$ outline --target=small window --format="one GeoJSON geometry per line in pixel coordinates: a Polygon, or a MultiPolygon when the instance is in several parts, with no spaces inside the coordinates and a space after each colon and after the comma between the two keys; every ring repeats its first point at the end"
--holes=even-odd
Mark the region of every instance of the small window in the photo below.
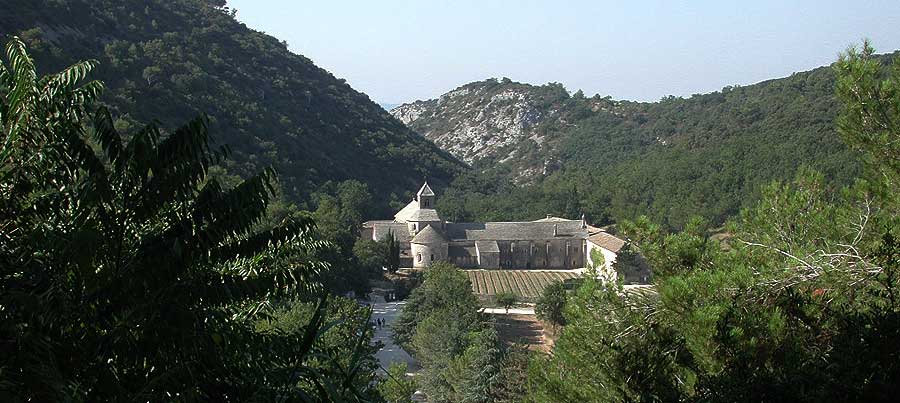
{"type": "Polygon", "coordinates": [[[434,256],[435,255],[431,254],[430,259],[430,261],[434,261],[434,256]]]}
{"type": "Polygon", "coordinates": [[[418,255],[417,253],[417,261],[420,262],[422,261],[422,256],[420,252],[418,255]]]}

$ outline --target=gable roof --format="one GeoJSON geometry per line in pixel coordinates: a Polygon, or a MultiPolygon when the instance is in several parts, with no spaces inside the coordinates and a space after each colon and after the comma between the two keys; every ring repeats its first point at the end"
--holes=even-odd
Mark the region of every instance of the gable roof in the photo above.
{"type": "Polygon", "coordinates": [[[417,196],[435,196],[435,194],[426,181],[424,184],[417,193],[417,196]]]}
{"type": "Polygon", "coordinates": [[[413,237],[411,241],[412,243],[421,244],[438,243],[447,242],[446,237],[433,227],[430,225],[428,225],[413,237]]]}
{"type": "Polygon", "coordinates": [[[445,229],[448,237],[454,240],[472,240],[476,241],[487,240],[541,240],[573,238],[582,239],[588,237],[588,232],[581,227],[581,222],[576,220],[563,220],[548,222],[499,222],[477,223],[447,223],[445,229]]]}
{"type": "Polygon", "coordinates": [[[414,200],[409,202],[409,203],[394,215],[394,221],[399,222],[404,222],[408,221],[409,217],[418,209],[418,203],[414,200]]]}
{"type": "Polygon", "coordinates": [[[605,232],[601,232],[588,237],[588,241],[600,247],[616,253],[625,245],[625,241],[610,234],[605,232]]]}
{"type": "Polygon", "coordinates": [[[432,209],[416,209],[405,221],[414,222],[437,222],[441,221],[441,220],[436,210],[432,209]]]}
{"type": "Polygon", "coordinates": [[[371,222],[373,230],[373,238],[378,241],[384,240],[390,232],[394,237],[398,242],[409,242],[411,238],[407,225],[403,223],[398,223],[390,221],[378,221],[376,222],[371,222]]]}
{"type": "Polygon", "coordinates": [[[475,241],[476,248],[479,253],[500,253],[499,247],[496,241],[475,241]]]}
{"type": "Polygon", "coordinates": [[[541,219],[532,221],[535,222],[555,222],[574,221],[562,218],[549,215],[546,216],[548,217],[541,219]]]}

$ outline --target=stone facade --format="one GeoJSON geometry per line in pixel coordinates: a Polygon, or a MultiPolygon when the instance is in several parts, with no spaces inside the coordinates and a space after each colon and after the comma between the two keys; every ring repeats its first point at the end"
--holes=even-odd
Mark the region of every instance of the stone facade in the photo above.
{"type": "Polygon", "coordinates": [[[554,217],[524,222],[457,223],[443,221],[434,207],[435,194],[426,182],[411,202],[396,214],[393,220],[369,221],[363,224],[363,236],[375,240],[381,240],[393,235],[401,244],[401,262],[405,267],[426,268],[436,261],[446,261],[462,268],[503,269],[578,269],[587,267],[591,250],[599,249],[606,260],[604,269],[610,271],[617,252],[625,242],[600,229],[588,225],[583,216],[580,221],[554,217]]]}

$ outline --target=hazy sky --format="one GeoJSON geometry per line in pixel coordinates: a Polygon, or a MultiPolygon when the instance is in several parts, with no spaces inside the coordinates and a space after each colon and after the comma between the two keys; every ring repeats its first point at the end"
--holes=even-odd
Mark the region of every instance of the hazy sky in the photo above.
{"type": "Polygon", "coordinates": [[[684,96],[718,90],[727,85],[750,84],[831,63],[847,46],[870,37],[879,53],[900,49],[900,0],[791,1],[787,0],[698,1],[602,1],[456,0],[452,1],[338,0],[229,0],[229,5],[238,10],[238,18],[249,26],[287,41],[292,51],[301,53],[380,103],[399,103],[432,98],[466,83],[491,77],[505,77],[534,84],[561,82],[572,92],[580,88],[589,96],[597,93],[618,99],[656,100],[668,94],[684,96]]]}

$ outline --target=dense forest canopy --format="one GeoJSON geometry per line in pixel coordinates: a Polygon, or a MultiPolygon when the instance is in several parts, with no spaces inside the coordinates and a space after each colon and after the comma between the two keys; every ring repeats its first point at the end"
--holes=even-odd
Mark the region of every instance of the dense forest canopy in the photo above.
{"type": "Polygon", "coordinates": [[[99,60],[96,78],[105,82],[108,89],[102,100],[112,111],[116,127],[126,133],[158,118],[165,130],[204,113],[210,115],[210,128],[217,142],[231,146],[231,157],[224,164],[229,172],[245,178],[270,165],[280,173],[285,196],[294,203],[308,202],[310,194],[327,181],[359,180],[369,185],[380,207],[386,207],[391,197],[402,199],[426,177],[439,184],[448,182],[465,166],[402,125],[372,101],[303,56],[291,53],[283,41],[245,27],[221,1],[187,0],[38,0],[9,0],[0,14],[0,35],[20,35],[40,61],[43,74],[56,71],[81,59],[99,60]]]}
{"type": "Polygon", "coordinates": [[[37,401],[368,401],[376,398],[374,350],[368,323],[371,311],[352,300],[331,296],[325,275],[340,261],[331,259],[331,245],[316,237],[314,222],[305,214],[272,215],[277,187],[275,172],[269,168],[228,187],[210,173],[226,153],[209,143],[208,118],[197,117],[167,135],[151,123],[126,138],[119,133],[107,108],[93,105],[104,89],[102,82],[89,80],[96,61],[80,62],[52,75],[39,76],[23,42],[11,39],[0,62],[0,296],[0,400],[12,402],[37,401]]]}
{"type": "MultiPolygon", "coordinates": [[[[860,171],[859,157],[839,140],[833,123],[840,107],[834,95],[835,76],[831,67],[823,67],[747,86],[729,86],[720,91],[684,98],[668,96],[657,102],[616,101],[602,96],[586,97],[579,91],[571,95],[558,84],[535,86],[504,80],[488,80],[465,85],[436,100],[410,103],[420,115],[408,124],[415,130],[436,138],[470,117],[473,127],[485,127],[483,117],[471,118],[478,114],[504,113],[509,102],[520,102],[520,108],[511,110],[536,116],[537,125],[525,128],[524,139],[512,145],[480,151],[473,163],[474,171],[460,177],[447,192],[441,207],[455,220],[489,220],[535,219],[551,213],[576,218],[583,212],[598,225],[646,215],[672,228],[681,228],[696,214],[718,224],[758,201],[762,187],[772,180],[788,180],[803,166],[822,172],[828,185],[847,185],[860,171]]],[[[891,55],[876,56],[872,59],[885,66],[891,55]]],[[[511,116],[486,117],[502,124],[511,116]]]]}
{"type": "Polygon", "coordinates": [[[565,327],[550,356],[535,359],[528,375],[532,385],[527,402],[644,401],[755,402],[892,402],[897,400],[900,350],[900,304],[898,284],[900,265],[900,141],[900,57],[887,69],[868,43],[846,52],[834,66],[837,98],[842,102],[835,121],[836,135],[851,149],[859,153],[862,171],[849,186],[830,186],[821,173],[802,168],[793,180],[772,183],[763,188],[761,199],[729,221],[726,242],[708,238],[703,220],[692,220],[682,232],[671,233],[646,218],[620,224],[621,230],[637,243],[654,269],[654,292],[628,294],[615,284],[604,284],[591,275],[564,303],[565,327]]]}

